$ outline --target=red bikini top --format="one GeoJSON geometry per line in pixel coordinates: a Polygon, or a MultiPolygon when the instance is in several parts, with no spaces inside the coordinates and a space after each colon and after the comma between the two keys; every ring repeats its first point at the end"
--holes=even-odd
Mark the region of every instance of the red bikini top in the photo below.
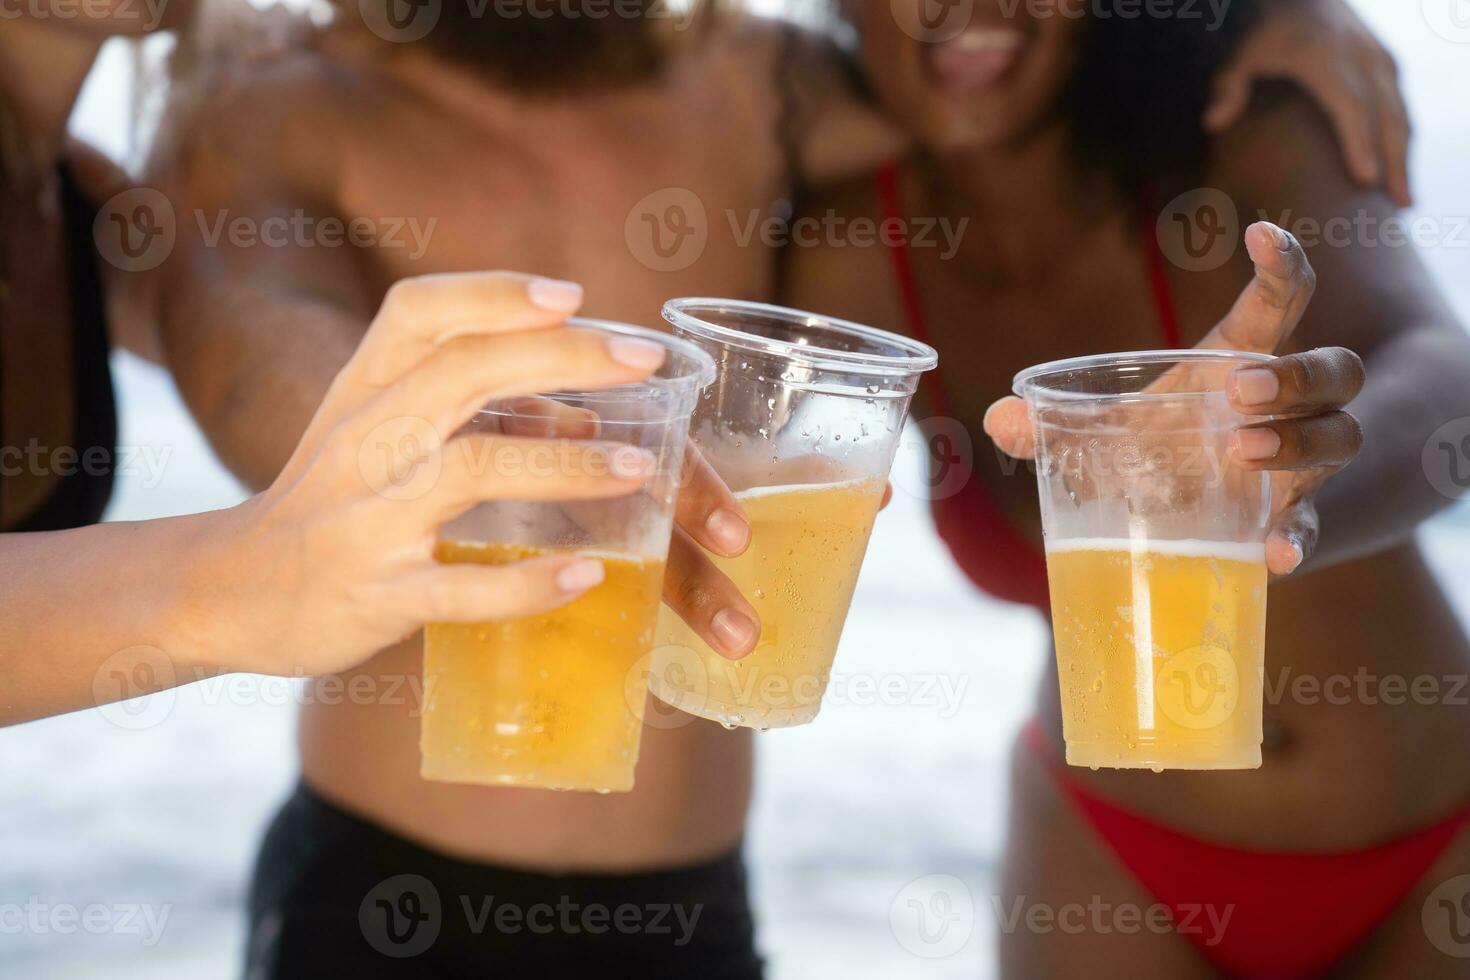
{"type": "MultiPolygon", "coordinates": [[[[988,493],[982,481],[973,477],[966,480],[958,492],[932,500],[932,511],[936,527],[959,567],[976,586],[994,597],[1032,606],[1046,613],[1050,606],[1044,554],[1036,543],[1016,530],[988,493]]],[[[912,337],[932,344],[905,236],[885,236],[904,312],[912,337]]],[[[1179,325],[1167,277],[1165,260],[1150,226],[1145,222],[1140,230],[1147,258],[1150,284],[1166,347],[1180,347],[1179,325]]],[[[898,184],[898,165],[890,162],[877,174],[877,189],[886,226],[903,215],[898,184]]],[[[926,375],[923,383],[929,402],[937,414],[953,417],[944,387],[941,369],[926,375]]]]}

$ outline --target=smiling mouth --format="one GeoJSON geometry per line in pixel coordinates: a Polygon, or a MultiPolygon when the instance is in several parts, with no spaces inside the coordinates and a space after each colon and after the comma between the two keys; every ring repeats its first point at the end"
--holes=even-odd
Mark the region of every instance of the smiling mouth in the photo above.
{"type": "Polygon", "coordinates": [[[1025,37],[1013,28],[970,27],[952,39],[929,46],[926,57],[930,74],[943,86],[953,90],[969,92],[983,91],[1000,83],[1020,59],[1024,49],[1025,37]]]}

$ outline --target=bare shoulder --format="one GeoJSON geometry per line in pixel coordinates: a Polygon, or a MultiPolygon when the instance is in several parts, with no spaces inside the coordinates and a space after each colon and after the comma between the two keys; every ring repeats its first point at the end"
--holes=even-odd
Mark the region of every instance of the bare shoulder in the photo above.
{"type": "Polygon", "coordinates": [[[1241,204],[1257,208],[1324,211],[1354,203],[1388,215],[1395,208],[1383,192],[1360,187],[1349,174],[1327,117],[1303,92],[1285,82],[1264,86],[1239,124],[1214,139],[1210,148],[1210,183],[1237,198],[1241,204]]]}
{"type": "Polygon", "coordinates": [[[339,172],[340,157],[357,141],[357,132],[371,132],[385,109],[371,97],[372,80],[313,46],[301,45],[252,62],[248,70],[201,71],[175,98],[164,127],[169,136],[162,148],[162,166],[173,166],[181,187],[194,191],[226,193],[270,182],[315,197],[328,195],[339,172]]]}
{"type": "Polygon", "coordinates": [[[1253,104],[1245,119],[1213,143],[1208,185],[1223,191],[1235,202],[1241,228],[1255,220],[1270,220],[1297,237],[1317,274],[1317,291],[1294,344],[1339,343],[1363,351],[1406,324],[1429,321],[1453,322],[1454,318],[1426,270],[1417,249],[1422,242],[1414,220],[1404,217],[1382,190],[1359,187],[1348,172],[1327,119],[1318,108],[1294,88],[1275,85],[1253,104]]]}

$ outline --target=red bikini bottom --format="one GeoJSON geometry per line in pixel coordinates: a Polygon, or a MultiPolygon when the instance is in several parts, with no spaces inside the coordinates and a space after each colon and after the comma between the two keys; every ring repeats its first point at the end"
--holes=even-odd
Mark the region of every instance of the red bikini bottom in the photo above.
{"type": "Polygon", "coordinates": [[[1364,940],[1411,891],[1470,818],[1470,806],[1418,832],[1362,850],[1338,853],[1257,852],[1222,846],[1193,838],[1122,808],[1082,787],[1061,761],[1048,734],[1033,719],[1024,729],[1023,742],[1046,766],[1092,828],[1157,901],[1171,910],[1176,928],[1220,971],[1239,980],[1301,980],[1320,976],[1364,940]],[[1202,910],[1214,912],[1216,928],[1202,910]]]}

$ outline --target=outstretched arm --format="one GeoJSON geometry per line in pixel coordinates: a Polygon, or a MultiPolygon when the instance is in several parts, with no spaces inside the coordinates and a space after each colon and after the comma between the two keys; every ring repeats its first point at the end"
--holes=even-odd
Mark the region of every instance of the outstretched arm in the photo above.
{"type": "Polygon", "coordinates": [[[1221,134],[1246,116],[1255,83],[1268,79],[1288,79],[1299,85],[1330,117],[1341,151],[1354,178],[1366,188],[1383,187],[1395,203],[1404,208],[1412,203],[1407,169],[1411,124],[1400,89],[1396,61],[1344,0],[1274,0],[1265,4],[1265,19],[1244,42],[1231,64],[1218,76],[1204,122],[1209,131],[1221,134]]]}
{"type": "Polygon", "coordinates": [[[626,495],[641,487],[657,465],[651,454],[590,441],[560,447],[584,460],[557,472],[519,465],[487,477],[477,459],[545,453],[547,439],[521,436],[465,436],[420,444],[411,463],[439,474],[432,487],[411,501],[381,490],[393,481],[392,463],[362,449],[381,426],[410,412],[440,434],[454,433],[485,401],[559,387],[600,388],[644,379],[659,366],[664,354],[658,345],[560,326],[571,309],[544,304],[545,280],[503,273],[407,280],[391,291],[359,350],[336,378],[279,477],[268,489],[234,508],[175,519],[0,537],[0,726],[143,694],[233,670],[307,677],[345,670],[429,621],[477,621],[533,615],[572,600],[602,580],[601,562],[572,555],[549,556],[503,566],[443,565],[433,559],[438,526],[487,499],[574,500],[626,495]]]}
{"type": "MultiPolygon", "coordinates": [[[[1239,213],[1274,217],[1295,235],[1282,251],[1268,247],[1273,233],[1265,222],[1251,229],[1247,239],[1257,276],[1233,311],[1201,345],[1284,353],[1264,375],[1237,373],[1228,394],[1243,414],[1276,417],[1245,428],[1237,456],[1244,465],[1275,472],[1273,502],[1276,512],[1268,555],[1273,573],[1289,573],[1305,557],[1318,567],[1381,550],[1409,538],[1421,522],[1453,502],[1425,469],[1425,446],[1434,434],[1452,420],[1470,418],[1470,339],[1431,280],[1413,245],[1415,236],[1450,243],[1465,230],[1455,219],[1431,219],[1423,226],[1404,221],[1381,193],[1361,189],[1344,173],[1325,122],[1313,106],[1295,97],[1253,111],[1252,117],[1218,147],[1216,171],[1206,179],[1229,193],[1239,213]]],[[[1017,399],[993,405],[985,427],[1002,449],[1027,456],[1031,447],[1030,423],[1017,399]]]]}

